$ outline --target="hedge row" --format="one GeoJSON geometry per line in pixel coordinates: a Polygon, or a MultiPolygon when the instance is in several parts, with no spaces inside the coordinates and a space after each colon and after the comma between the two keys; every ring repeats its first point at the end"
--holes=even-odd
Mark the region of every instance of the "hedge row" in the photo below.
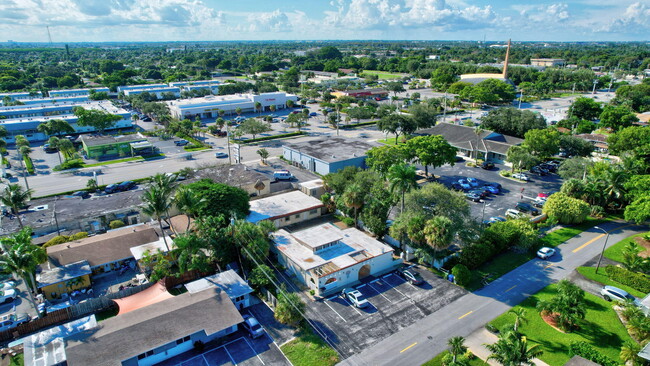
{"type": "Polygon", "coordinates": [[[23,158],[27,172],[30,174],[34,174],[35,173],[35,169],[31,157],[25,156],[23,158]]]}
{"type": "Polygon", "coordinates": [[[576,355],[584,358],[603,366],[617,366],[620,364],[615,361],[604,355],[587,343],[583,341],[579,341],[575,342],[572,342],[569,347],[569,353],[571,357],[576,355]]]}
{"type": "Polygon", "coordinates": [[[641,292],[646,293],[650,293],[650,278],[643,274],[630,271],[624,268],[610,265],[605,268],[607,274],[611,280],[612,280],[631,287],[641,292]]]}
{"type": "Polygon", "coordinates": [[[268,136],[252,139],[243,140],[239,141],[233,140],[237,143],[241,143],[244,144],[257,142],[270,140],[290,137],[297,136],[306,135],[306,133],[302,131],[298,132],[294,132],[283,134],[278,135],[268,136]]]}

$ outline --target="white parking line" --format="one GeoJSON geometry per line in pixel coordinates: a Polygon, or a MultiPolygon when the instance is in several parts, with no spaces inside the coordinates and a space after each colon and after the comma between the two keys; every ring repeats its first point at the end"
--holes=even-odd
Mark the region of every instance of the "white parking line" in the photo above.
{"type": "Polygon", "coordinates": [[[369,283],[368,285],[381,296],[383,297],[391,303],[393,303],[393,301],[391,300],[369,283]]]}
{"type": "Polygon", "coordinates": [[[237,364],[234,360],[232,356],[225,346],[226,345],[222,346],[231,360],[234,365],[238,365],[237,364]]]}
{"type": "Polygon", "coordinates": [[[244,339],[245,341],[253,352],[262,363],[264,366],[265,364],[264,362],[254,348],[252,346],[249,341],[245,338],[244,339]]]}
{"type": "Polygon", "coordinates": [[[352,309],[356,311],[359,315],[362,315],[362,313],[350,302],[344,297],[343,296],[343,300],[352,307],[352,309]]]}
{"type": "Polygon", "coordinates": [[[347,320],[340,315],[336,310],[326,302],[324,302],[325,304],[326,305],[336,314],[345,322],[347,322],[347,320]]]}

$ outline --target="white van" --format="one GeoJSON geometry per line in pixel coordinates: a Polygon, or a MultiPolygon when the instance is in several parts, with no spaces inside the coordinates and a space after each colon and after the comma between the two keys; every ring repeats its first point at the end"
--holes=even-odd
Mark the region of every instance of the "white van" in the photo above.
{"type": "Polygon", "coordinates": [[[273,175],[274,181],[285,180],[291,180],[295,177],[287,170],[276,170],[278,171],[274,171],[273,175]]]}

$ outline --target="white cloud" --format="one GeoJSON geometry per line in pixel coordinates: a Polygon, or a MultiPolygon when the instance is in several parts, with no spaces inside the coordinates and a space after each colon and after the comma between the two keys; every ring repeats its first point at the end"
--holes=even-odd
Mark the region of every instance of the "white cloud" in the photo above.
{"type": "Polygon", "coordinates": [[[644,34],[647,36],[650,31],[650,7],[647,5],[640,2],[636,2],[628,6],[622,15],[616,18],[605,26],[598,29],[599,31],[610,32],[619,32],[644,34]]]}
{"type": "Polygon", "coordinates": [[[294,30],[288,16],[283,12],[277,9],[273,12],[253,13],[248,15],[247,18],[249,25],[242,30],[246,30],[250,32],[288,32],[294,30]]]}
{"type": "MultiPolygon", "coordinates": [[[[518,10],[523,22],[532,27],[531,22],[546,24],[562,22],[565,21],[571,17],[566,3],[555,3],[555,4],[536,6],[516,5],[512,7],[517,10],[518,10]]],[[[540,25],[533,25],[538,26],[540,25]]]]}

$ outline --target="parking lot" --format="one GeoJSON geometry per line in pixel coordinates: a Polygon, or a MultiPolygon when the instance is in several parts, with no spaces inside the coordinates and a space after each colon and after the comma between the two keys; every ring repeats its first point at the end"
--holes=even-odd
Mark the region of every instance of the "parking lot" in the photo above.
{"type": "Polygon", "coordinates": [[[502,164],[496,164],[495,168],[491,170],[485,170],[480,168],[466,167],[464,162],[459,162],[453,166],[447,165],[429,171],[440,177],[439,182],[448,186],[452,183],[464,178],[472,177],[477,179],[480,185],[490,182],[495,182],[501,184],[503,189],[499,195],[491,195],[481,200],[481,202],[473,202],[468,200],[471,208],[472,214],[477,220],[486,219],[493,216],[504,216],[507,209],[514,208],[517,202],[522,201],[530,203],[540,192],[559,191],[562,184],[562,178],[556,174],[550,174],[546,176],[540,176],[526,172],[531,179],[527,182],[521,182],[511,179],[505,178],[499,175],[499,170],[509,170],[510,168],[502,164]],[[485,212],[483,216],[483,209],[485,212]]]}
{"type": "Polygon", "coordinates": [[[368,278],[355,288],[371,303],[365,308],[356,308],[346,299],[338,294],[319,301],[308,300],[309,317],[345,357],[360,351],[414,323],[453,301],[467,292],[463,289],[439,277],[426,270],[413,268],[426,280],[424,284],[417,286],[408,283],[400,276],[394,273],[390,273],[377,278],[368,278]]]}
{"type": "Polygon", "coordinates": [[[216,348],[177,364],[179,366],[196,366],[237,365],[252,366],[275,365],[291,365],[281,352],[270,339],[268,335],[263,336],[256,339],[243,336],[216,348]]]}

